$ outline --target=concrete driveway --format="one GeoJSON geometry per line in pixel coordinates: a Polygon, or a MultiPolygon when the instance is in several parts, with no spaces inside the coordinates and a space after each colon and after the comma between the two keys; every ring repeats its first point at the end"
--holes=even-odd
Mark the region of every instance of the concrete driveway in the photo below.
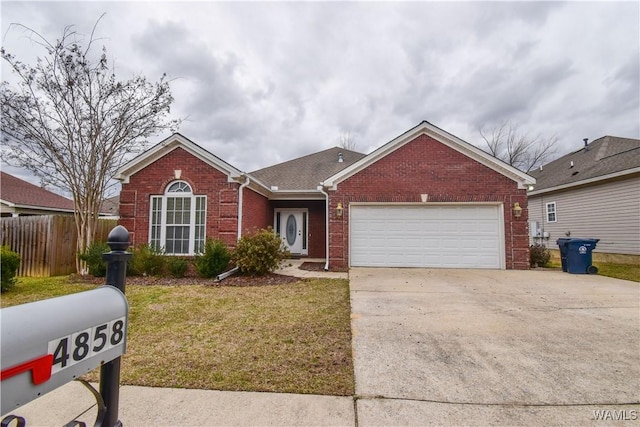
{"type": "Polygon", "coordinates": [[[640,287],[638,283],[588,275],[574,275],[553,271],[521,271],[355,268],[350,271],[353,340],[357,399],[357,421],[359,426],[382,425],[580,425],[602,424],[598,419],[631,421],[640,419],[640,287]]]}

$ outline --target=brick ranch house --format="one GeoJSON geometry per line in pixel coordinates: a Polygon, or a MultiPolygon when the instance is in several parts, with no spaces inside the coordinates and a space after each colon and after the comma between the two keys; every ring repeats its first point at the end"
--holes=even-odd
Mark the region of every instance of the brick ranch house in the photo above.
{"type": "Polygon", "coordinates": [[[326,259],[326,269],[343,270],[353,266],[372,266],[519,269],[529,269],[529,248],[526,189],[535,183],[535,179],[437,127],[425,121],[367,155],[339,148],[333,148],[249,173],[241,171],[179,134],[173,135],[124,165],[116,174],[122,185],[120,200],[120,223],[131,232],[132,244],[148,243],[163,248],[167,254],[194,255],[207,238],[217,238],[232,246],[243,235],[259,228],[273,227],[292,254],[326,259]]]}

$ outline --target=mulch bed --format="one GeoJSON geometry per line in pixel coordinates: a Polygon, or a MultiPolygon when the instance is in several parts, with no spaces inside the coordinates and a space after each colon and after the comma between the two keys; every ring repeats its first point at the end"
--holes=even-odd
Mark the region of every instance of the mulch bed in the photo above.
{"type": "Polygon", "coordinates": [[[307,271],[324,271],[324,269],[325,263],[321,262],[303,262],[299,268],[299,269],[307,271]]]}
{"type": "MultiPolygon", "coordinates": [[[[198,277],[188,277],[176,278],[172,277],[140,276],[127,276],[125,285],[142,286],[156,285],[171,286],[196,285],[213,286],[234,286],[238,287],[257,286],[269,286],[285,284],[303,281],[305,279],[273,273],[262,276],[251,276],[233,275],[223,280],[218,282],[214,279],[210,279],[198,277]]],[[[72,282],[89,283],[99,285],[105,283],[105,278],[99,277],[74,275],[72,278],[72,282]]]]}

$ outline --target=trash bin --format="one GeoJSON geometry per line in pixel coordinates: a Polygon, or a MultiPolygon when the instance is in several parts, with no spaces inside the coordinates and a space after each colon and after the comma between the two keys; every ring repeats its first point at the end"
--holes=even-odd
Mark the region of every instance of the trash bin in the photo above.
{"type": "Polygon", "coordinates": [[[567,272],[567,260],[568,242],[573,239],[567,238],[560,238],[555,242],[558,244],[559,248],[561,261],[562,269],[563,272],[567,272]]]}
{"type": "Polygon", "coordinates": [[[594,250],[599,239],[591,239],[571,238],[564,245],[566,248],[566,262],[567,272],[574,274],[597,274],[598,268],[592,265],[592,251],[594,250]]]}

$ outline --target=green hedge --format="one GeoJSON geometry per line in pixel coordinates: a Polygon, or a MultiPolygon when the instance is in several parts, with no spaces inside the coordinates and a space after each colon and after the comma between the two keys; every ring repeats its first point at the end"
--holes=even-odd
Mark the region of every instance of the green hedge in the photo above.
{"type": "Polygon", "coordinates": [[[1,282],[0,291],[5,292],[11,289],[16,284],[16,275],[20,264],[21,258],[19,254],[13,251],[7,246],[2,246],[0,250],[0,264],[1,282]]]}
{"type": "Polygon", "coordinates": [[[279,236],[273,232],[273,228],[269,228],[260,230],[256,233],[244,236],[239,240],[232,258],[242,274],[253,275],[264,275],[275,270],[279,265],[282,260],[289,256],[289,252],[285,248],[279,236]]]}

